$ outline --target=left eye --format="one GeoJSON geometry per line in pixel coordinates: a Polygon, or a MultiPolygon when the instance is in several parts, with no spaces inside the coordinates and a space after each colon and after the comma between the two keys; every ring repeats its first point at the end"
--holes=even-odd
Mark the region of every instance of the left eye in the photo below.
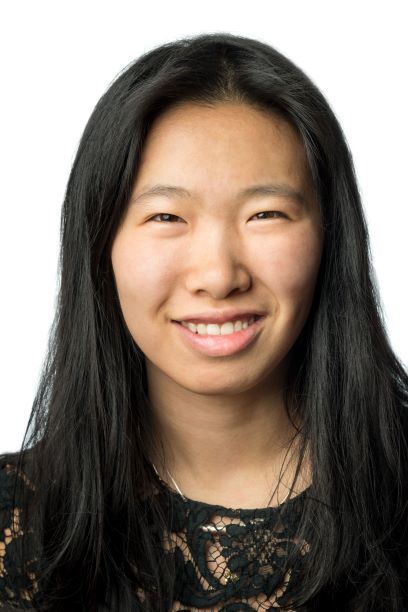
{"type": "MultiPolygon", "coordinates": [[[[258,213],[257,213],[253,216],[257,217],[259,215],[264,215],[268,213],[274,214],[274,215],[276,214],[280,216],[286,217],[287,216],[283,213],[279,211],[263,211],[258,213]]],[[[262,218],[261,220],[263,220],[262,218]]]]}
{"type": "MultiPolygon", "coordinates": [[[[152,221],[159,217],[165,217],[167,218],[162,221],[165,222],[170,222],[170,218],[177,219],[175,218],[181,219],[180,217],[167,213],[160,213],[149,219],[149,221],[152,221]]],[[[272,213],[272,214],[284,217],[286,217],[287,216],[283,213],[279,211],[264,211],[257,213],[253,216],[257,217],[259,215],[264,215],[268,213],[272,213]]],[[[277,217],[272,217],[275,218],[277,217]]]]}

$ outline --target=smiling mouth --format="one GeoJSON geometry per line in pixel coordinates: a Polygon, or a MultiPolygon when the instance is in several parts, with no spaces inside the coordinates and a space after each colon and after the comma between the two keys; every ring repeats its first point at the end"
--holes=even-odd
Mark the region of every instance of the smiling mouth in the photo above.
{"type": "Polygon", "coordinates": [[[198,333],[191,330],[186,326],[177,321],[173,321],[180,332],[182,340],[191,348],[207,356],[224,357],[238,353],[244,349],[254,341],[259,334],[263,326],[263,320],[267,318],[264,316],[259,316],[252,323],[241,329],[235,330],[230,333],[223,334],[219,333],[198,333]]]}
{"type": "Polygon", "coordinates": [[[198,322],[180,321],[174,320],[172,321],[185,328],[195,335],[204,336],[227,336],[235,334],[246,329],[254,324],[259,320],[265,318],[263,315],[253,315],[245,319],[238,319],[235,321],[226,321],[223,323],[211,323],[213,322],[206,323],[203,321],[198,322]],[[232,331],[229,326],[227,334],[225,328],[224,329],[224,333],[221,333],[221,328],[225,323],[232,324],[232,331]],[[202,333],[208,330],[202,327],[205,326],[212,326],[209,333],[202,333]],[[189,324],[195,327],[191,328],[190,329],[189,324]],[[200,325],[200,331],[197,330],[200,325]]]}

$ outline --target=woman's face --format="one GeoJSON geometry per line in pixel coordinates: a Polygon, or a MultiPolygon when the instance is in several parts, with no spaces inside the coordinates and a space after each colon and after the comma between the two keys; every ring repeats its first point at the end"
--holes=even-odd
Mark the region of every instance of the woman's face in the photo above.
{"type": "Polygon", "coordinates": [[[131,335],[145,355],[149,385],[158,390],[188,391],[206,395],[234,395],[255,390],[263,381],[276,379],[306,321],[312,301],[323,245],[320,215],[300,138],[292,127],[282,119],[244,105],[224,103],[209,107],[187,103],[168,111],[156,120],[146,140],[130,203],[113,243],[111,257],[122,311],[131,335]],[[187,331],[175,322],[199,313],[228,310],[239,309],[264,313],[249,344],[235,350],[221,346],[209,350],[196,348],[186,336],[187,331]],[[163,189],[136,199],[148,189],[159,184],[175,186],[186,191],[163,189]],[[248,188],[265,184],[274,186],[267,190],[244,194],[248,188]]]}

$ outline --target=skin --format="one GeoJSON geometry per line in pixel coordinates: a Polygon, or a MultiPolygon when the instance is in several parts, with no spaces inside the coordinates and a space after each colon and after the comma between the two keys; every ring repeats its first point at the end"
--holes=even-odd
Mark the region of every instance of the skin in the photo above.
{"type": "MultiPolygon", "coordinates": [[[[210,106],[187,103],[167,111],[153,123],[145,144],[129,204],[113,243],[111,257],[121,308],[130,333],[145,355],[150,399],[153,404],[156,427],[165,447],[166,466],[183,492],[189,498],[236,508],[265,507],[277,483],[280,470],[286,467],[286,474],[269,504],[274,506],[285,498],[293,473],[293,462],[285,456],[294,431],[285,413],[282,395],[291,349],[310,313],[323,246],[321,218],[301,140],[294,128],[281,118],[242,104],[228,102],[210,106]],[[266,316],[256,341],[239,353],[222,357],[205,356],[185,345],[173,320],[202,311],[235,308],[261,309],[266,316]],[[236,200],[238,190],[260,183],[286,184],[301,194],[303,205],[292,197],[275,194],[236,200]],[[184,186],[194,197],[153,195],[136,203],[132,202],[149,186],[158,183],[184,186]],[[175,215],[167,221],[159,213],[175,215]]],[[[307,465],[295,490],[299,492],[311,483],[307,465]]],[[[165,471],[162,478],[172,484],[165,471]]]]}

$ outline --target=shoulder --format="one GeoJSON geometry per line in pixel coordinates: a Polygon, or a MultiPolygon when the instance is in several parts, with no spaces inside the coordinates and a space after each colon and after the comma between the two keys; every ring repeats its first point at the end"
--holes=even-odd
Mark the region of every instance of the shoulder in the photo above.
{"type": "Polygon", "coordinates": [[[24,526],[24,499],[28,499],[30,494],[33,489],[25,463],[18,464],[19,453],[0,453],[0,608],[22,608],[26,609],[30,607],[30,595],[36,593],[36,558],[22,560],[21,544],[24,538],[24,545],[26,550],[30,550],[31,539],[32,533],[24,526]]]}
{"type": "Polygon", "coordinates": [[[30,472],[28,462],[26,458],[22,460],[21,465],[19,465],[20,452],[4,453],[0,454],[0,507],[5,507],[10,506],[14,500],[15,488],[17,485],[17,493],[22,490],[27,491],[34,490],[30,480],[30,472]]]}

